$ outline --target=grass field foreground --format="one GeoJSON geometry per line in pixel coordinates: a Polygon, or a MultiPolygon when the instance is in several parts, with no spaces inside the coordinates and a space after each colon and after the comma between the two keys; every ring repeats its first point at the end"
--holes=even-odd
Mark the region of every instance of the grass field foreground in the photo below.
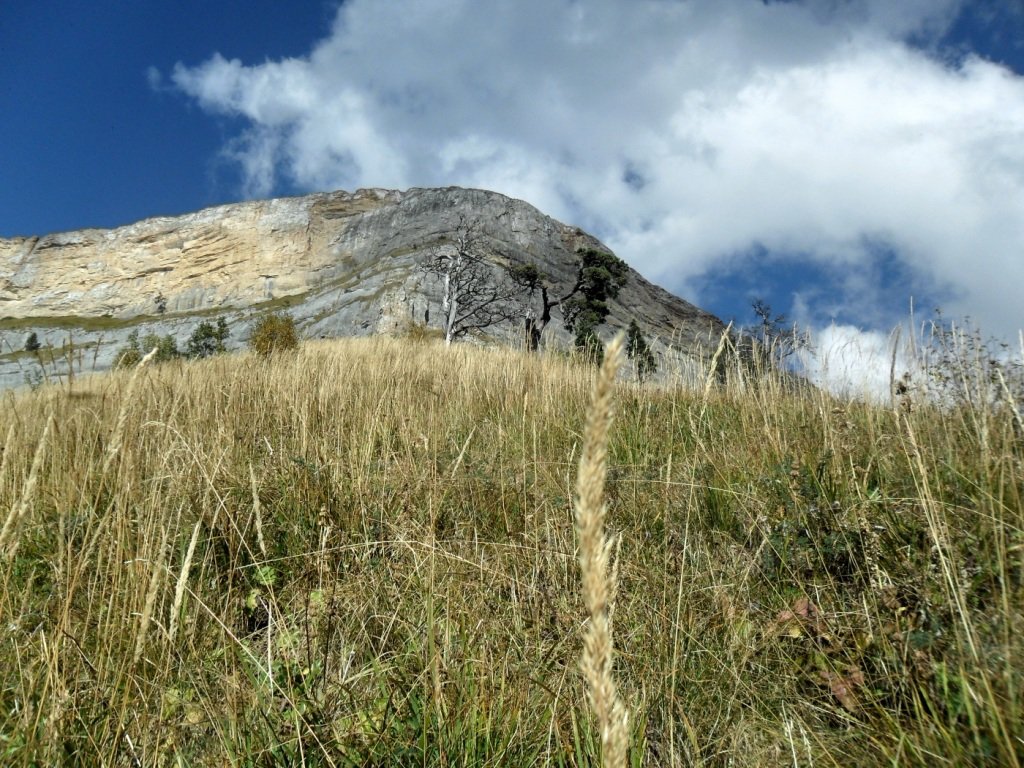
{"type": "MultiPolygon", "coordinates": [[[[588,614],[581,592],[573,509],[583,430],[596,369],[559,357],[384,339],[313,342],[267,361],[245,354],[158,365],[4,396],[0,420],[0,763],[6,766],[402,765],[449,766],[600,765],[601,740],[579,667],[588,614]]],[[[938,408],[904,398],[897,408],[843,401],[811,388],[731,376],[698,389],[622,382],[614,387],[604,489],[615,587],[606,608],[615,646],[614,675],[628,717],[629,765],[1019,765],[1024,757],[1024,445],[1014,409],[985,399],[938,408]]]]}

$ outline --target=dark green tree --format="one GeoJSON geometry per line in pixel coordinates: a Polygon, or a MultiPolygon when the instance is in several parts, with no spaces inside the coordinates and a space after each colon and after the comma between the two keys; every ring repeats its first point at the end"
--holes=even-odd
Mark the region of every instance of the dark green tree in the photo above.
{"type": "Polygon", "coordinates": [[[137,364],[142,359],[138,331],[134,329],[129,335],[125,345],[120,348],[115,358],[114,366],[117,368],[128,368],[137,364]]]}
{"type": "Polygon", "coordinates": [[[577,263],[577,283],[569,297],[561,303],[566,326],[574,335],[574,345],[589,358],[599,362],[603,357],[603,347],[596,330],[609,314],[608,300],[617,297],[628,276],[628,267],[622,260],[610,253],[588,248],[580,254],[577,263]],[[596,354],[599,348],[602,354],[596,354]]]}
{"type": "Polygon", "coordinates": [[[161,336],[152,333],[148,334],[140,340],[138,331],[134,330],[129,335],[124,346],[117,353],[114,364],[115,368],[128,368],[137,364],[155,348],[157,352],[152,361],[157,363],[170,361],[180,357],[175,338],[169,334],[161,336]]]}
{"type": "Polygon", "coordinates": [[[229,335],[229,330],[225,319],[221,316],[215,324],[205,321],[201,322],[188,339],[185,353],[188,358],[199,359],[226,352],[226,341],[229,335]]]}
{"type": "Polygon", "coordinates": [[[608,252],[590,248],[579,252],[576,260],[577,274],[572,288],[564,295],[552,297],[552,287],[549,277],[534,264],[516,265],[509,269],[510,278],[526,293],[526,333],[530,349],[537,349],[543,331],[551,319],[551,311],[556,305],[561,307],[566,328],[574,333],[576,349],[593,351],[595,344],[600,345],[596,330],[609,314],[607,301],[616,297],[628,278],[628,267],[621,259],[608,252]],[[537,301],[539,296],[539,313],[537,301]]]}
{"type": "Polygon", "coordinates": [[[635,319],[632,319],[627,332],[627,356],[633,360],[638,380],[642,383],[652,374],[657,371],[657,364],[654,356],[644,336],[635,319]]]}
{"type": "Polygon", "coordinates": [[[162,337],[152,333],[147,335],[142,339],[140,352],[144,356],[155,348],[158,351],[152,361],[156,363],[167,362],[180,357],[175,338],[169,334],[162,336],[162,337]]]}
{"type": "Polygon", "coordinates": [[[37,352],[41,347],[37,333],[33,331],[27,336],[24,348],[26,352],[37,352]]]}

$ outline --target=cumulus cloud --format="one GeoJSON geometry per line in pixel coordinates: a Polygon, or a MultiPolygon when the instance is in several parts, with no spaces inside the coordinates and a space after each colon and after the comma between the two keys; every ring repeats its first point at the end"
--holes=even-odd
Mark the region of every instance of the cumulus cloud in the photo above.
{"type": "Polygon", "coordinates": [[[901,335],[895,332],[867,331],[848,325],[833,324],[811,331],[811,349],[800,354],[803,371],[814,383],[842,396],[883,402],[890,397],[890,374],[898,378],[906,371],[917,370],[918,366],[910,359],[906,345],[900,345],[901,335]]]}
{"type": "Polygon", "coordinates": [[[301,189],[466,185],[496,189],[595,232],[647,276],[694,298],[699,278],[758,259],[805,262],[836,275],[814,316],[840,310],[881,323],[904,310],[881,305],[888,295],[867,282],[883,253],[908,278],[908,288],[943,296],[950,313],[968,313],[995,333],[1012,334],[1019,322],[1017,292],[1024,275],[1024,78],[974,55],[947,62],[920,44],[938,38],[960,11],[957,0],[755,2],[751,0],[522,0],[514,4],[485,0],[349,0],[340,7],[331,32],[303,58],[249,64],[215,55],[201,64],[176,66],[170,76],[177,88],[209,112],[243,117],[249,126],[225,150],[243,170],[249,194],[270,195],[282,182],[301,189]]]}

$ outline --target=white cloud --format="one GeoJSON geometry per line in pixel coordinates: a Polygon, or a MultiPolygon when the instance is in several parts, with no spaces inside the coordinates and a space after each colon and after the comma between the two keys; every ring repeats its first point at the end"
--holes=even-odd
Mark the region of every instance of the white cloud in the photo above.
{"type": "Polygon", "coordinates": [[[161,90],[163,83],[162,73],[155,66],[149,66],[145,73],[148,84],[151,90],[156,91],[161,90]]]}
{"type": "Polygon", "coordinates": [[[911,363],[906,344],[901,344],[901,335],[895,332],[887,334],[879,331],[866,331],[852,326],[835,324],[811,331],[811,351],[800,353],[801,368],[811,381],[841,396],[883,402],[890,397],[890,374],[898,380],[908,370],[918,371],[918,366],[911,363]]]}
{"type": "Polygon", "coordinates": [[[175,66],[171,80],[207,111],[247,117],[251,127],[229,145],[254,194],[270,194],[281,180],[305,189],[459,184],[491,188],[529,201],[550,214],[591,229],[648,276],[691,295],[695,279],[726,264],[741,267],[754,244],[826,266],[841,275],[829,303],[875,319],[903,312],[880,304],[863,277],[881,242],[918,285],[938,286],[950,295],[949,313],[969,313],[993,333],[1014,333],[1024,266],[1024,79],[978,57],[948,64],[902,42],[903,36],[934,37],[950,23],[959,6],[955,0],[874,0],[762,3],[751,0],[522,0],[514,4],[485,0],[350,0],[341,7],[330,35],[303,58],[249,65],[215,56],[198,66],[175,66]]]}

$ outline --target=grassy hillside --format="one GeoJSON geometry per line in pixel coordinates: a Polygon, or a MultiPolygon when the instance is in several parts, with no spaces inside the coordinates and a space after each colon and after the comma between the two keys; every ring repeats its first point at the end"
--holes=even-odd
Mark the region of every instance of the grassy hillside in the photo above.
{"type": "MultiPolygon", "coordinates": [[[[557,358],[376,339],[317,343],[267,362],[245,355],[145,368],[4,397],[0,416],[0,764],[28,765],[599,765],[600,742],[580,671],[584,611],[573,521],[574,487],[594,370],[557,358]]],[[[1024,450],[1011,410],[983,404],[936,410],[919,403],[896,409],[840,402],[808,389],[790,391],[771,381],[715,384],[703,391],[619,385],[608,451],[608,526],[616,534],[615,675],[628,710],[632,765],[1018,765],[1024,757],[1024,504],[1024,450]]]]}

